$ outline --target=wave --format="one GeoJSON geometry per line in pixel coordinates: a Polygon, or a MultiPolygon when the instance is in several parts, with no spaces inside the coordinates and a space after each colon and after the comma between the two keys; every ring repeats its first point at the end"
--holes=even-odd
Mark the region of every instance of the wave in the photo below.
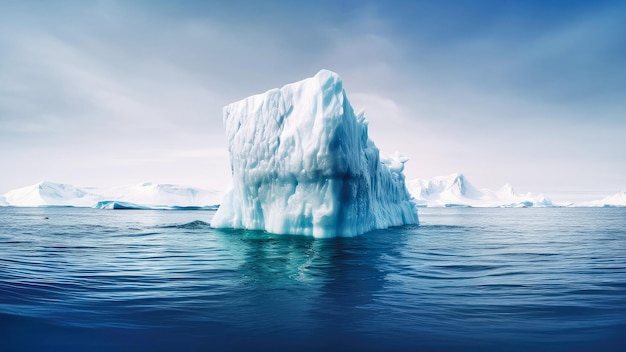
{"type": "Polygon", "coordinates": [[[188,223],[181,224],[169,225],[159,226],[159,228],[183,229],[188,229],[186,230],[193,229],[191,230],[202,229],[207,229],[211,228],[210,224],[206,222],[199,220],[195,220],[188,223]]]}

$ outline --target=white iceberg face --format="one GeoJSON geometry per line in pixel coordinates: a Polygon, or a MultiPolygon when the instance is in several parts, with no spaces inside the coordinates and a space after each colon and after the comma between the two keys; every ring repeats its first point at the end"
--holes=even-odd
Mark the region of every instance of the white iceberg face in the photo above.
{"type": "Polygon", "coordinates": [[[371,230],[406,224],[418,224],[417,210],[406,189],[402,172],[404,159],[398,156],[381,159],[377,148],[368,136],[367,123],[362,114],[355,115],[343,89],[340,77],[332,72],[323,69],[314,77],[257,95],[245,99],[225,107],[223,116],[229,148],[233,179],[233,187],[224,198],[210,225],[219,228],[240,228],[262,230],[279,234],[300,234],[318,237],[354,236],[371,230]]]}

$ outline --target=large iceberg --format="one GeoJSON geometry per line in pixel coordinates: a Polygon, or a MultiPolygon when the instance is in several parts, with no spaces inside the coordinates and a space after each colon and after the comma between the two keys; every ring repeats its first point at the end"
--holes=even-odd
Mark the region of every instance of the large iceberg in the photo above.
{"type": "Polygon", "coordinates": [[[405,159],[397,154],[381,157],[378,149],[368,136],[368,126],[363,113],[355,114],[343,90],[341,78],[334,72],[322,70],[313,77],[230,104],[224,108],[223,119],[229,146],[233,185],[224,198],[211,223],[215,228],[239,228],[261,230],[279,234],[299,234],[319,237],[352,236],[387,227],[418,223],[417,210],[405,185],[403,171],[405,159]]]}

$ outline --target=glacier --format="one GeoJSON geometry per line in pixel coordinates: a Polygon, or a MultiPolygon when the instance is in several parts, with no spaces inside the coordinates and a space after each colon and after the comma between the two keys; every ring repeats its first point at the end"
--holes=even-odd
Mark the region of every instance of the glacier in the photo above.
{"type": "Polygon", "coordinates": [[[512,186],[507,184],[498,190],[494,191],[487,189],[479,189],[473,186],[465,176],[461,173],[456,173],[451,175],[435,177],[431,179],[415,179],[407,181],[407,186],[410,192],[418,206],[429,207],[450,207],[457,206],[480,207],[553,207],[554,205],[548,197],[542,194],[535,195],[530,193],[520,195],[516,194],[512,186]]]}
{"type": "Polygon", "coordinates": [[[142,183],[136,185],[108,188],[86,187],[78,187],[73,185],[50,182],[40,182],[33,185],[12,190],[0,197],[0,205],[19,207],[37,207],[56,206],[91,207],[105,209],[216,209],[223,192],[169,184],[142,183]]]}
{"type": "Polygon", "coordinates": [[[307,235],[318,237],[354,236],[376,229],[418,223],[417,209],[407,190],[403,173],[404,163],[408,160],[397,154],[383,156],[368,135],[368,124],[363,113],[355,113],[346,95],[341,78],[334,72],[322,69],[313,77],[256,95],[225,106],[223,112],[223,121],[228,142],[233,184],[223,199],[210,225],[216,228],[238,228],[267,231],[271,233],[307,235]]]}

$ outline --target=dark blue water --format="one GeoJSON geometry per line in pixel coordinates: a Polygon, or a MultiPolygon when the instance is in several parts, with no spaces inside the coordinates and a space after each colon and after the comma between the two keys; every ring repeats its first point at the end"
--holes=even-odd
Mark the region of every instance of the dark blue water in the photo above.
{"type": "Polygon", "coordinates": [[[243,231],[219,231],[209,228],[212,211],[121,211],[63,208],[0,208],[0,351],[43,350],[109,351],[160,350],[192,351],[239,350],[435,350],[448,351],[500,350],[626,351],[626,209],[420,209],[421,225],[377,231],[355,238],[318,239],[243,231]]]}

